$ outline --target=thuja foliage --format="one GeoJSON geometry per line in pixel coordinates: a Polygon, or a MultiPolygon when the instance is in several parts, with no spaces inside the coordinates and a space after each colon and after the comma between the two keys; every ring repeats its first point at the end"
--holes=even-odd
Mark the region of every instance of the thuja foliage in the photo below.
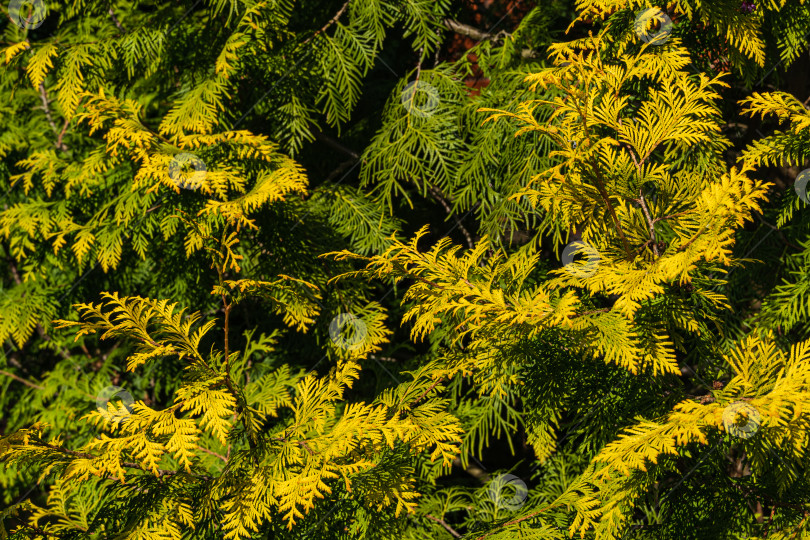
{"type": "Polygon", "coordinates": [[[794,177],[810,160],[810,114],[789,69],[807,55],[810,11],[803,2],[677,2],[662,6],[632,1],[523,6],[428,0],[109,2],[10,2],[3,25],[0,248],[7,265],[0,293],[2,433],[0,437],[0,534],[4,538],[391,538],[794,539],[810,537],[810,345],[807,322],[810,300],[808,178],[794,177]],[[458,55],[458,35],[474,43],[458,55]]]}

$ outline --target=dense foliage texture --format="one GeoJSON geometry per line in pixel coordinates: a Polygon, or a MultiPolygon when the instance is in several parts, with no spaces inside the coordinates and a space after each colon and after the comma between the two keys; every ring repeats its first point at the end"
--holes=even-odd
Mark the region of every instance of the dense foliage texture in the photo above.
{"type": "Polygon", "coordinates": [[[679,0],[660,6],[635,0],[557,0],[549,3],[443,0],[12,1],[3,8],[0,91],[0,252],[7,266],[0,282],[0,508],[0,538],[230,539],[710,539],[810,539],[810,221],[810,50],[810,7],[802,0],[762,2],[679,0]]]}

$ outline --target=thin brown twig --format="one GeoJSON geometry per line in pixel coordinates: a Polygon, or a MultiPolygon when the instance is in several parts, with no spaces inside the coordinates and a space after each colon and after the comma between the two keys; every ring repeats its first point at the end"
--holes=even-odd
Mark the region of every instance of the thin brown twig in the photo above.
{"type": "MultiPolygon", "coordinates": [[[[228,445],[226,450],[225,461],[227,462],[229,459],[231,451],[231,443],[229,440],[228,445]]],[[[237,418],[237,417],[236,413],[233,413],[231,422],[232,424],[236,422],[237,418]]]]}
{"type": "Polygon", "coordinates": [[[601,170],[593,158],[590,163],[596,175],[597,189],[608,208],[615,226],[623,244],[626,254],[630,257],[632,252],[623,230],[619,221],[613,205],[609,199],[609,195],[606,190],[603,176],[601,170]]]}
{"type": "Polygon", "coordinates": [[[343,145],[340,141],[336,140],[322,131],[317,131],[317,130],[312,133],[316,138],[349,156],[355,160],[359,159],[360,155],[355,151],[343,145]]]}
{"type": "Polygon", "coordinates": [[[32,388],[40,390],[44,390],[43,387],[33,383],[14,374],[1,369],[0,370],[0,375],[4,375],[9,377],[32,388]]]}
{"type": "Polygon", "coordinates": [[[476,540],[482,540],[487,537],[495,533],[497,529],[505,528],[509,526],[532,518],[548,510],[554,506],[553,504],[542,509],[522,517],[509,521],[498,527],[477,538],[476,540]]]}
{"type": "Polygon", "coordinates": [[[306,449],[310,455],[314,455],[318,452],[313,451],[311,447],[307,443],[305,440],[290,441],[287,437],[274,437],[271,439],[284,442],[291,442],[306,449]]]}
{"type": "Polygon", "coordinates": [[[409,271],[405,267],[398,263],[394,262],[393,264],[395,268],[407,276],[408,278],[415,279],[424,283],[435,289],[444,289],[438,283],[431,281],[409,271]]]}
{"type": "Polygon", "coordinates": [[[600,308],[602,309],[597,309],[588,311],[578,314],[577,314],[569,318],[576,318],[585,316],[598,313],[604,313],[608,312],[612,309],[610,308],[600,308]]]}
{"type": "Polygon", "coordinates": [[[448,524],[442,519],[434,517],[430,514],[426,514],[425,517],[437,523],[443,527],[447,531],[456,538],[461,538],[463,537],[448,524]]]}
{"type": "MultiPolygon", "coordinates": [[[[329,183],[337,177],[342,173],[351,167],[354,168],[355,164],[358,160],[354,158],[351,158],[339,164],[328,176],[325,181],[325,183],[329,183]]],[[[351,172],[351,170],[348,171],[351,172]]]]}
{"type": "Polygon", "coordinates": [[[120,22],[116,16],[114,11],[112,7],[110,7],[108,11],[108,13],[112,21],[113,21],[117,28],[123,32],[124,30],[120,22]]]}
{"type": "Polygon", "coordinates": [[[685,251],[689,246],[702,236],[701,230],[702,232],[705,227],[705,226],[700,229],[696,235],[684,244],[680,246],[677,250],[679,252],[685,251]]]}
{"type": "MultiPolygon", "coordinates": [[[[7,261],[14,281],[19,287],[22,283],[22,282],[18,272],[15,260],[11,257],[7,257],[7,261]]],[[[41,323],[36,323],[36,330],[39,336],[46,342],[52,341],[50,337],[45,331],[41,323]]],[[[69,353],[62,347],[58,347],[58,352],[64,359],[68,360],[70,357],[69,353]]]]}
{"type": "Polygon", "coordinates": [[[226,375],[229,377],[230,372],[229,355],[229,332],[230,312],[232,308],[232,303],[228,303],[223,293],[222,298],[224,306],[224,355],[226,375]]]}
{"type": "MultiPolygon", "coordinates": [[[[442,47],[438,45],[434,54],[433,64],[433,68],[435,69],[439,62],[439,57],[442,47]]],[[[440,34],[441,34],[441,30],[437,27],[436,32],[437,38],[441,39],[440,34]]]]}
{"type": "Polygon", "coordinates": [[[494,37],[490,34],[482,31],[478,29],[451,19],[444,19],[442,22],[447,29],[460,35],[463,35],[480,41],[494,37]]]}
{"type": "Polygon", "coordinates": [[[640,204],[647,222],[652,244],[653,251],[655,256],[659,258],[659,254],[657,246],[657,241],[654,227],[654,223],[651,218],[650,213],[648,208],[644,197],[640,189],[639,195],[639,199],[636,201],[640,204]]]}
{"type": "Polygon", "coordinates": [[[213,456],[218,458],[227,463],[229,459],[225,457],[220,454],[208,449],[201,446],[197,446],[198,449],[213,456]]]}
{"type": "Polygon", "coordinates": [[[412,406],[418,403],[431,391],[443,381],[444,377],[442,377],[436,381],[426,390],[418,397],[412,402],[411,401],[410,406],[412,406]]]}
{"type": "Polygon", "coordinates": [[[761,215],[758,216],[762,224],[766,225],[768,227],[777,232],[777,233],[785,244],[793,248],[801,251],[802,248],[791,242],[785,237],[781,230],[763,219],[761,215]]]}
{"type": "Polygon", "coordinates": [[[463,225],[460,219],[457,215],[452,214],[452,210],[446,200],[443,198],[441,193],[436,186],[428,183],[428,190],[433,198],[439,202],[443,207],[448,215],[448,216],[452,215],[457,225],[464,235],[468,246],[470,249],[474,249],[474,243],[470,234],[466,228],[463,225]]]}
{"type": "Polygon", "coordinates": [[[302,42],[301,46],[305,45],[314,39],[320,34],[324,32],[335,23],[341,17],[348,7],[350,2],[351,1],[347,0],[340,9],[325,25],[309,38],[302,42]]]}
{"type": "Polygon", "coordinates": [[[58,135],[56,145],[64,150],[67,150],[67,146],[63,142],[63,138],[66,133],[67,128],[69,124],[69,118],[65,118],[62,129],[58,135]]]}
{"type": "Polygon", "coordinates": [[[46,115],[47,120],[57,138],[56,147],[64,151],[67,151],[67,147],[61,142],[61,135],[53,119],[49,105],[49,101],[46,90],[43,83],[40,83],[39,87],[39,91],[42,107],[46,115]]]}
{"type": "MultiPolygon", "coordinates": [[[[224,350],[225,378],[224,382],[234,397],[238,399],[238,393],[230,375],[229,346],[229,337],[230,313],[233,303],[228,302],[224,293],[220,295],[223,303],[224,317],[223,331],[224,333],[224,350]]],[[[224,263],[221,269],[219,265],[215,265],[218,276],[218,283],[221,288],[225,288],[224,277],[224,263]]],[[[221,242],[224,244],[227,232],[224,228],[221,242]]]]}
{"type": "Polygon", "coordinates": [[[658,217],[654,219],[653,218],[653,223],[658,223],[656,222],[660,221],[681,216],[687,214],[691,211],[684,211],[676,213],[665,216],[658,217]]]}
{"type": "MultiPolygon", "coordinates": [[[[452,19],[444,19],[443,22],[444,27],[457,34],[469,37],[479,42],[490,39],[496,44],[512,36],[507,31],[501,31],[494,34],[488,32],[484,32],[476,28],[452,19]]],[[[532,49],[521,49],[521,58],[533,58],[536,52],[532,49]]]]}
{"type": "Polygon", "coordinates": [[[773,505],[771,507],[771,511],[767,522],[763,532],[763,538],[765,538],[769,535],[770,529],[775,512],[777,506],[773,505]]]}
{"type": "MultiPolygon", "coordinates": [[[[613,205],[610,201],[609,196],[606,190],[604,178],[600,169],[597,161],[592,158],[589,163],[593,169],[596,176],[597,189],[608,208],[617,231],[622,241],[626,253],[629,258],[633,255],[623,230],[619,221],[613,205]]],[[[587,140],[591,141],[590,131],[587,124],[587,116],[578,103],[575,99],[573,102],[580,116],[587,140]]],[[[589,92],[590,80],[586,89],[586,94],[589,92]]]]}

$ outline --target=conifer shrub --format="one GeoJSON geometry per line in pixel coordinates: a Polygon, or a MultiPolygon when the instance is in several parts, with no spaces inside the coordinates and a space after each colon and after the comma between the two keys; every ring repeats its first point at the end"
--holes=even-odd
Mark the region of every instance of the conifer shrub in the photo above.
{"type": "Polygon", "coordinates": [[[0,538],[227,539],[269,538],[356,539],[797,539],[810,537],[810,335],[810,208],[810,83],[805,72],[810,11],[802,0],[762,3],[679,1],[665,5],[587,0],[533,5],[420,0],[200,0],[189,2],[13,0],[4,6],[0,122],[0,249],[7,265],[0,292],[0,420],[0,538]]]}

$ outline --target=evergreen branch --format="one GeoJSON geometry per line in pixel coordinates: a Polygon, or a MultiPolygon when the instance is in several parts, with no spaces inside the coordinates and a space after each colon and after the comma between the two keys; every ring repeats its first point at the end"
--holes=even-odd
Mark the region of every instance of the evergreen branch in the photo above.
{"type": "MultiPolygon", "coordinates": [[[[75,451],[59,446],[40,441],[40,444],[50,449],[66,454],[87,459],[97,459],[99,456],[87,453],[75,451]]],[[[186,474],[198,478],[208,480],[212,480],[212,477],[205,475],[200,475],[193,473],[188,473],[182,470],[166,470],[157,468],[155,469],[159,474],[159,476],[170,476],[186,474]]],[[[127,467],[137,469],[146,472],[151,473],[150,470],[137,463],[124,461],[120,461],[121,465],[127,467]]]]}
{"type": "MultiPolygon", "coordinates": [[[[632,257],[632,253],[614,208],[605,187],[606,183],[603,177],[601,169],[596,159],[592,157],[590,160],[590,164],[596,175],[597,187],[598,191],[609,211],[615,227],[621,239],[626,254],[628,258],[632,257]]],[[[575,106],[582,120],[582,124],[585,135],[589,142],[591,141],[591,134],[588,125],[588,119],[578,100],[574,100],[575,106]]],[[[590,79],[588,79],[588,85],[586,88],[586,96],[590,87],[590,79]]]]}

